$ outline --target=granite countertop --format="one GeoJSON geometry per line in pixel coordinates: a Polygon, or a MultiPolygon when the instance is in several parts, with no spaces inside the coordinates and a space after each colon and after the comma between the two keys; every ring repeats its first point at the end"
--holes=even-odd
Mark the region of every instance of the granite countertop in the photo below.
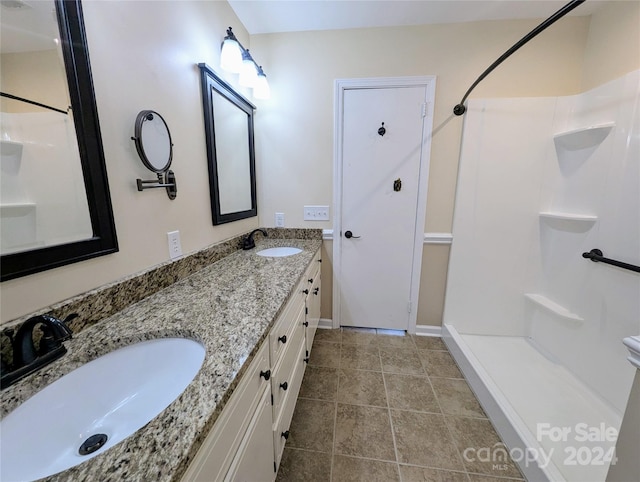
{"type": "Polygon", "coordinates": [[[68,353],[45,368],[2,392],[2,417],[47,385],[78,367],[108,352],[139,341],[163,337],[187,337],[201,342],[206,347],[206,356],[199,372],[184,392],[158,416],[131,436],[97,456],[77,466],[46,479],[53,481],[86,480],[177,481],[181,478],[221,411],[237,383],[291,295],[293,289],[322,243],[320,239],[266,239],[257,240],[256,249],[236,252],[79,333],[70,341],[65,343],[68,353]],[[304,250],[297,255],[279,258],[267,258],[256,255],[258,250],[278,246],[293,246],[304,250]]]}

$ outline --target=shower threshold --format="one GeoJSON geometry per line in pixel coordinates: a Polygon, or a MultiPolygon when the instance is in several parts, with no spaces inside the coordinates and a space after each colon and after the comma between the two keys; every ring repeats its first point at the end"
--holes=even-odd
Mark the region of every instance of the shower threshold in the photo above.
{"type": "Polygon", "coordinates": [[[615,443],[622,416],[568,370],[541,351],[525,337],[517,337],[459,334],[452,325],[444,325],[443,338],[489,417],[528,481],[585,481],[594,482],[605,481],[610,461],[614,455],[615,443]]]}

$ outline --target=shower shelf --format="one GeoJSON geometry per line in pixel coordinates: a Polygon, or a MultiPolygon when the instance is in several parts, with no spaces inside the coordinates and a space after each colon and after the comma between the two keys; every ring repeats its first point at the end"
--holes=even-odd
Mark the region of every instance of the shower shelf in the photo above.
{"type": "Polygon", "coordinates": [[[22,151],[23,146],[24,145],[20,142],[5,140],[0,141],[1,150],[3,155],[20,155],[22,151]]]}
{"type": "Polygon", "coordinates": [[[560,317],[569,320],[576,322],[584,322],[583,318],[572,312],[541,294],[535,293],[525,293],[524,296],[535,304],[560,317]]]}
{"type": "Polygon", "coordinates": [[[604,140],[615,125],[614,121],[603,124],[581,128],[556,134],[554,137],[554,141],[557,147],[572,151],[593,147],[599,144],[604,140]]]}
{"type": "Polygon", "coordinates": [[[547,219],[567,221],[577,222],[594,223],[598,220],[598,217],[594,215],[589,215],[572,213],[560,212],[545,211],[539,213],[540,218],[547,219]]]}

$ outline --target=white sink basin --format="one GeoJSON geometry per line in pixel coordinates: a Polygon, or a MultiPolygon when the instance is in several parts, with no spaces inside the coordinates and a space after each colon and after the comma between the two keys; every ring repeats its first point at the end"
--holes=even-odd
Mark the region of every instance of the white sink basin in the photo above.
{"type": "Polygon", "coordinates": [[[259,251],[256,254],[260,256],[269,257],[284,257],[294,255],[303,251],[299,248],[291,247],[273,247],[275,248],[270,248],[259,251]]]}
{"type": "Polygon", "coordinates": [[[154,418],[182,393],[198,372],[204,360],[205,352],[204,346],[195,341],[181,338],[162,338],[130,345],[109,353],[78,368],[37,393],[0,421],[0,481],[32,480],[52,475],[81,463],[101,453],[134,433],[154,418]],[[80,455],[79,449],[85,440],[96,434],[107,435],[106,443],[89,455],[80,455]]]}

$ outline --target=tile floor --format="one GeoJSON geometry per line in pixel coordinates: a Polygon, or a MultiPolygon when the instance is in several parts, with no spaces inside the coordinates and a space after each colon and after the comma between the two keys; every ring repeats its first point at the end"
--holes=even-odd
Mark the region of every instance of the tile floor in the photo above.
{"type": "Polygon", "coordinates": [[[446,482],[506,482],[523,478],[513,461],[495,463],[480,460],[473,455],[477,449],[493,450],[500,440],[440,338],[390,335],[383,331],[354,329],[326,330],[318,329],[305,374],[277,478],[278,481],[323,482],[327,481],[406,482],[423,481],[446,482]]]}

